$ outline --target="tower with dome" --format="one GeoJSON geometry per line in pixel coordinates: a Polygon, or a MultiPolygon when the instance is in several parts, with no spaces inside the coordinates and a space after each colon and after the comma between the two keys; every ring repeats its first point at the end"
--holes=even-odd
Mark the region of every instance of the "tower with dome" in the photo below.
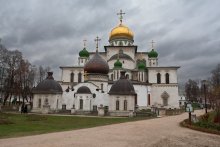
{"type": "MultiPolygon", "coordinates": [[[[143,52],[139,52],[137,46],[134,41],[134,34],[132,30],[123,23],[123,11],[118,12],[120,23],[110,31],[109,38],[109,42],[103,47],[99,46],[100,37],[95,38],[96,47],[95,51],[89,50],[86,45],[85,40],[83,49],[79,52],[78,65],[72,66],[61,66],[61,78],[59,82],[62,88],[63,92],[61,97],[52,97],[50,111],[72,110],[72,113],[79,114],[86,114],[95,113],[103,108],[105,114],[116,116],[128,116],[131,112],[133,113],[137,109],[149,109],[152,107],[156,107],[168,109],[179,108],[177,74],[178,66],[159,66],[158,61],[159,55],[154,47],[154,43],[152,39],[152,47],[149,49],[144,47],[143,52]]],[[[41,104],[35,104],[36,108],[33,109],[40,111],[43,107],[43,103],[45,99],[44,95],[39,96],[34,96],[34,102],[36,103],[41,102],[41,104]]],[[[48,98],[46,103],[50,104],[50,100],[48,98]]]]}

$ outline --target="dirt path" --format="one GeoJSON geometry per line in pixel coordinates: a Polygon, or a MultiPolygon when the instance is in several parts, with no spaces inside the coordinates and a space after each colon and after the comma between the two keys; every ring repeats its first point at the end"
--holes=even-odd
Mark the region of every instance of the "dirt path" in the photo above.
{"type": "MultiPolygon", "coordinates": [[[[140,121],[111,125],[99,127],[70,131],[31,136],[15,138],[4,139],[0,139],[0,147],[74,147],[72,146],[81,147],[106,147],[104,146],[113,147],[172,147],[210,147],[220,147],[220,136],[200,132],[180,127],[179,122],[188,117],[186,113],[181,115],[175,116],[165,117],[156,119],[140,121]]],[[[200,114],[204,112],[198,111],[197,114],[200,114]]]]}

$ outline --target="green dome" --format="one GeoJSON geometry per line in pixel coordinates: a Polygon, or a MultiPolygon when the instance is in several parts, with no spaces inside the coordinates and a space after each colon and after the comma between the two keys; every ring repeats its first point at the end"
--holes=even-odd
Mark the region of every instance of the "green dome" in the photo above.
{"type": "Polygon", "coordinates": [[[114,64],[114,67],[118,68],[122,68],[122,64],[119,60],[118,58],[117,60],[114,64]]]}
{"type": "Polygon", "coordinates": [[[149,57],[152,58],[157,58],[158,56],[158,54],[153,48],[148,54],[149,57]]]}
{"type": "Polygon", "coordinates": [[[80,51],[79,54],[80,57],[89,57],[89,52],[85,49],[87,48],[82,48],[84,49],[80,51]]]}
{"type": "Polygon", "coordinates": [[[141,70],[145,70],[145,66],[146,67],[144,63],[142,62],[141,61],[138,65],[138,69],[141,70]]]}

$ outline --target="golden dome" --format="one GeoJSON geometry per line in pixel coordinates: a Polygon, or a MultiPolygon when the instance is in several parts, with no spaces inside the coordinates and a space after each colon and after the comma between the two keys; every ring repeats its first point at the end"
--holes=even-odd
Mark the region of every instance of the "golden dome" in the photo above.
{"type": "Polygon", "coordinates": [[[127,27],[124,25],[120,24],[120,25],[112,29],[111,34],[110,32],[109,40],[111,40],[116,37],[118,38],[123,37],[133,40],[133,36],[134,36],[132,31],[127,27]]]}

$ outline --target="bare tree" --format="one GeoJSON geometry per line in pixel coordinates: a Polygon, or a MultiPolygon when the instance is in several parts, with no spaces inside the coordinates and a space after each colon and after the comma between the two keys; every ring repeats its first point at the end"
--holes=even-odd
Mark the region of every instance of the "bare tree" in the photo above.
{"type": "Polygon", "coordinates": [[[198,84],[199,83],[193,80],[189,79],[187,83],[185,85],[185,89],[186,97],[189,101],[194,102],[198,102],[198,97],[199,99],[200,92],[198,84]]]}
{"type": "Polygon", "coordinates": [[[215,120],[215,122],[216,122],[220,123],[220,65],[219,63],[213,71],[212,69],[211,76],[211,81],[212,91],[212,95],[214,102],[215,106],[215,110],[217,113],[215,120]]]}

